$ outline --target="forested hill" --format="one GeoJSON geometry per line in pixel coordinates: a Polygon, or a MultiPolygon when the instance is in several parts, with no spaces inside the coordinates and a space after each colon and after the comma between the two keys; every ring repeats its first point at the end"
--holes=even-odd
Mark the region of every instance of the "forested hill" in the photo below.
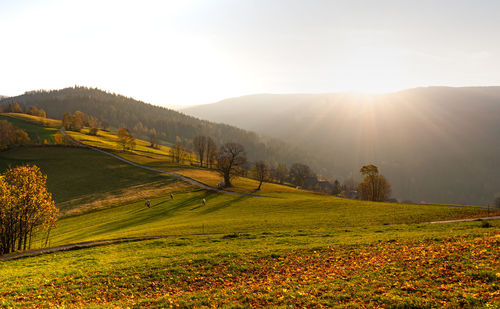
{"type": "Polygon", "coordinates": [[[255,133],[224,124],[215,123],[190,116],[162,107],[156,106],[127,97],[87,87],[72,87],[59,90],[45,91],[31,91],[19,96],[0,99],[0,104],[16,102],[27,107],[34,106],[45,110],[50,118],[61,119],[64,113],[69,112],[73,113],[78,110],[108,123],[111,128],[125,127],[132,131],[134,135],[146,139],[154,128],[162,143],[181,143],[190,149],[192,140],[196,135],[206,135],[212,137],[218,145],[231,141],[241,143],[245,148],[250,160],[265,160],[271,163],[283,162],[289,164],[300,162],[311,164],[312,169],[318,167],[312,157],[297,147],[293,147],[277,139],[270,139],[264,140],[255,133]]]}
{"type": "Polygon", "coordinates": [[[322,159],[321,164],[334,174],[328,176],[340,179],[352,173],[357,177],[360,165],[375,162],[392,184],[394,196],[403,199],[429,202],[489,204],[500,191],[500,87],[427,87],[406,90],[385,95],[328,94],[262,94],[229,99],[217,103],[184,109],[185,113],[195,116],[203,115],[204,119],[226,123],[250,130],[255,130],[313,150],[322,159]],[[286,139],[291,131],[295,133],[292,139],[286,139]]]}

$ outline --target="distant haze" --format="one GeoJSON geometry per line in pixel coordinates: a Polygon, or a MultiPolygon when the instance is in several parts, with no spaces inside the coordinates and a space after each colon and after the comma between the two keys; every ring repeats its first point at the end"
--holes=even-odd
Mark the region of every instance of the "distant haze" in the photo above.
{"type": "Polygon", "coordinates": [[[76,85],[96,87],[164,106],[183,106],[214,102],[225,98],[254,93],[314,93],[348,91],[382,93],[420,86],[435,85],[465,86],[470,85],[500,85],[500,42],[498,38],[500,1],[427,0],[419,1],[388,0],[370,1],[346,0],[342,1],[256,0],[164,1],[23,0],[0,2],[0,30],[2,41],[0,52],[0,85],[2,94],[12,96],[20,94],[26,89],[55,89],[76,85]]]}
{"type": "Polygon", "coordinates": [[[431,87],[413,89],[385,95],[323,94],[255,95],[229,99],[213,104],[184,109],[185,113],[201,118],[230,124],[278,138],[314,152],[320,157],[323,175],[342,180],[351,175],[359,179],[359,168],[364,164],[375,163],[392,183],[395,197],[417,201],[456,203],[488,204],[496,195],[500,196],[500,87],[474,87],[462,88],[431,87]]]}

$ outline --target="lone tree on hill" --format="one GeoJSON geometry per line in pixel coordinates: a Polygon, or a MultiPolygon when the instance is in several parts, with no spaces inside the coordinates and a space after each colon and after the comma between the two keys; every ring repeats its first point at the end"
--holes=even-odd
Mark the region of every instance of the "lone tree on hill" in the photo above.
{"type": "Polygon", "coordinates": [[[378,167],[372,164],[363,166],[360,170],[360,173],[365,176],[362,182],[358,186],[360,198],[364,200],[375,201],[383,201],[387,200],[390,196],[391,192],[391,187],[389,183],[385,177],[379,174],[378,167]]]}
{"type": "Polygon", "coordinates": [[[246,162],[246,158],[245,151],[244,147],[238,143],[234,143],[230,142],[223,145],[219,150],[217,161],[217,166],[219,173],[223,176],[224,180],[224,187],[232,187],[231,179],[237,175],[239,171],[243,166],[246,162]]]}
{"type": "Polygon", "coordinates": [[[267,180],[269,176],[269,169],[267,165],[264,161],[260,160],[255,163],[255,168],[254,166],[255,171],[255,175],[258,181],[259,181],[259,185],[257,189],[258,190],[260,190],[263,182],[267,180]]]}
{"type": "Polygon", "coordinates": [[[135,147],[136,143],[134,138],[128,129],[122,128],[121,127],[118,131],[118,144],[122,146],[123,150],[136,148],[135,147]]]}
{"type": "Polygon", "coordinates": [[[58,212],[51,195],[47,190],[46,185],[46,177],[37,166],[27,165],[9,169],[5,172],[4,177],[0,177],[0,253],[5,254],[18,250],[25,250],[30,248],[32,239],[35,234],[47,229],[47,240],[51,228],[54,227],[57,219],[58,212]]]}

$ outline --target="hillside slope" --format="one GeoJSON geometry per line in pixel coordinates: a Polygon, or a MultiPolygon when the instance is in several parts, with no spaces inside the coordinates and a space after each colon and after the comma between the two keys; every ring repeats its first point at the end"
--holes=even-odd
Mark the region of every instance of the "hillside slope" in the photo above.
{"type": "MultiPolygon", "coordinates": [[[[0,105],[12,102],[19,102],[23,107],[35,106],[45,110],[49,118],[62,119],[63,114],[67,112],[73,113],[78,110],[107,122],[111,128],[125,127],[132,131],[134,135],[147,140],[153,129],[157,132],[160,141],[165,144],[181,143],[190,148],[194,137],[198,135],[206,135],[212,137],[216,144],[220,145],[227,142],[238,142],[244,145],[250,160],[262,160],[291,163],[297,162],[315,162],[309,154],[298,147],[292,147],[288,144],[277,139],[265,140],[255,133],[224,124],[220,124],[198,119],[163,107],[156,106],[123,96],[85,87],[75,87],[49,91],[32,91],[18,96],[0,100],[0,105]]],[[[317,164],[311,164],[317,168],[317,164]]]]}
{"type": "Polygon", "coordinates": [[[377,164],[392,183],[395,197],[417,201],[487,204],[492,201],[495,195],[500,195],[500,144],[497,139],[500,134],[500,87],[472,87],[462,88],[431,87],[412,89],[384,95],[325,94],[255,95],[225,100],[217,103],[185,109],[183,112],[210,120],[226,123],[273,136],[315,151],[322,158],[321,163],[325,168],[325,173],[332,177],[345,178],[351,174],[357,178],[360,165],[372,162],[377,164]]]}

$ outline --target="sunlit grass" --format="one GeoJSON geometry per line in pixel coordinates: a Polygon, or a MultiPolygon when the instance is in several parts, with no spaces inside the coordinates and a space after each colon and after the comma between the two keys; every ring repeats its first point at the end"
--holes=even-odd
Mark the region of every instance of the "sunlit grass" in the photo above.
{"type": "Polygon", "coordinates": [[[4,115],[13,118],[41,126],[46,127],[57,128],[57,129],[61,127],[62,123],[60,120],[58,120],[47,118],[40,117],[27,114],[19,113],[6,113],[4,114],[0,114],[0,115],[4,115]]]}
{"type": "MultiPolygon", "coordinates": [[[[172,201],[168,191],[159,197],[149,196],[136,202],[98,211],[60,219],[57,228],[51,232],[51,246],[91,240],[138,236],[152,236],[170,234],[224,233],[257,233],[265,231],[291,231],[299,229],[310,231],[323,231],[327,233],[337,233],[346,229],[358,229],[362,234],[362,229],[374,226],[415,224],[424,222],[486,215],[488,211],[483,208],[465,207],[452,207],[436,205],[420,205],[364,202],[306,193],[273,193],[274,198],[251,197],[212,193],[202,190],[175,193],[172,201]],[[147,208],[143,202],[146,198],[151,201],[151,208],[147,208]],[[202,199],[207,201],[207,205],[202,205],[202,199]]],[[[398,229],[394,229],[394,234],[400,233],[398,229]]]]}
{"type": "Polygon", "coordinates": [[[177,306],[186,307],[284,306],[289,307],[387,307],[399,304],[403,307],[447,306],[452,307],[480,307],[488,304],[492,308],[499,304],[495,294],[500,269],[498,264],[500,239],[498,222],[492,222],[493,227],[485,230],[478,221],[446,225],[388,226],[360,227],[329,232],[297,229],[287,231],[198,236],[184,236],[113,245],[45,255],[26,259],[0,262],[0,306],[34,306],[153,307],[177,306]]]}
{"type": "Polygon", "coordinates": [[[55,120],[44,118],[23,114],[11,113],[6,114],[0,114],[0,120],[6,120],[10,122],[15,126],[26,131],[30,138],[30,142],[27,144],[38,144],[38,145],[47,143],[52,144],[54,141],[54,135],[58,130],[57,126],[58,122],[55,120]]]}
{"type": "MultiPolygon", "coordinates": [[[[214,170],[196,167],[199,163],[194,154],[188,154],[182,163],[173,162],[171,154],[171,148],[161,145],[159,149],[150,147],[150,143],[136,138],[136,147],[132,150],[124,152],[118,142],[116,133],[103,131],[99,131],[98,136],[89,136],[87,127],[80,132],[67,131],[71,137],[87,145],[106,149],[130,161],[168,171],[172,171],[191,178],[213,187],[217,187],[218,183],[222,181],[221,175],[214,170]]],[[[245,177],[237,177],[232,182],[234,186],[226,190],[237,192],[246,193],[263,194],[275,192],[302,192],[292,187],[269,183],[264,183],[259,192],[257,190],[259,183],[255,180],[245,177]]]]}

